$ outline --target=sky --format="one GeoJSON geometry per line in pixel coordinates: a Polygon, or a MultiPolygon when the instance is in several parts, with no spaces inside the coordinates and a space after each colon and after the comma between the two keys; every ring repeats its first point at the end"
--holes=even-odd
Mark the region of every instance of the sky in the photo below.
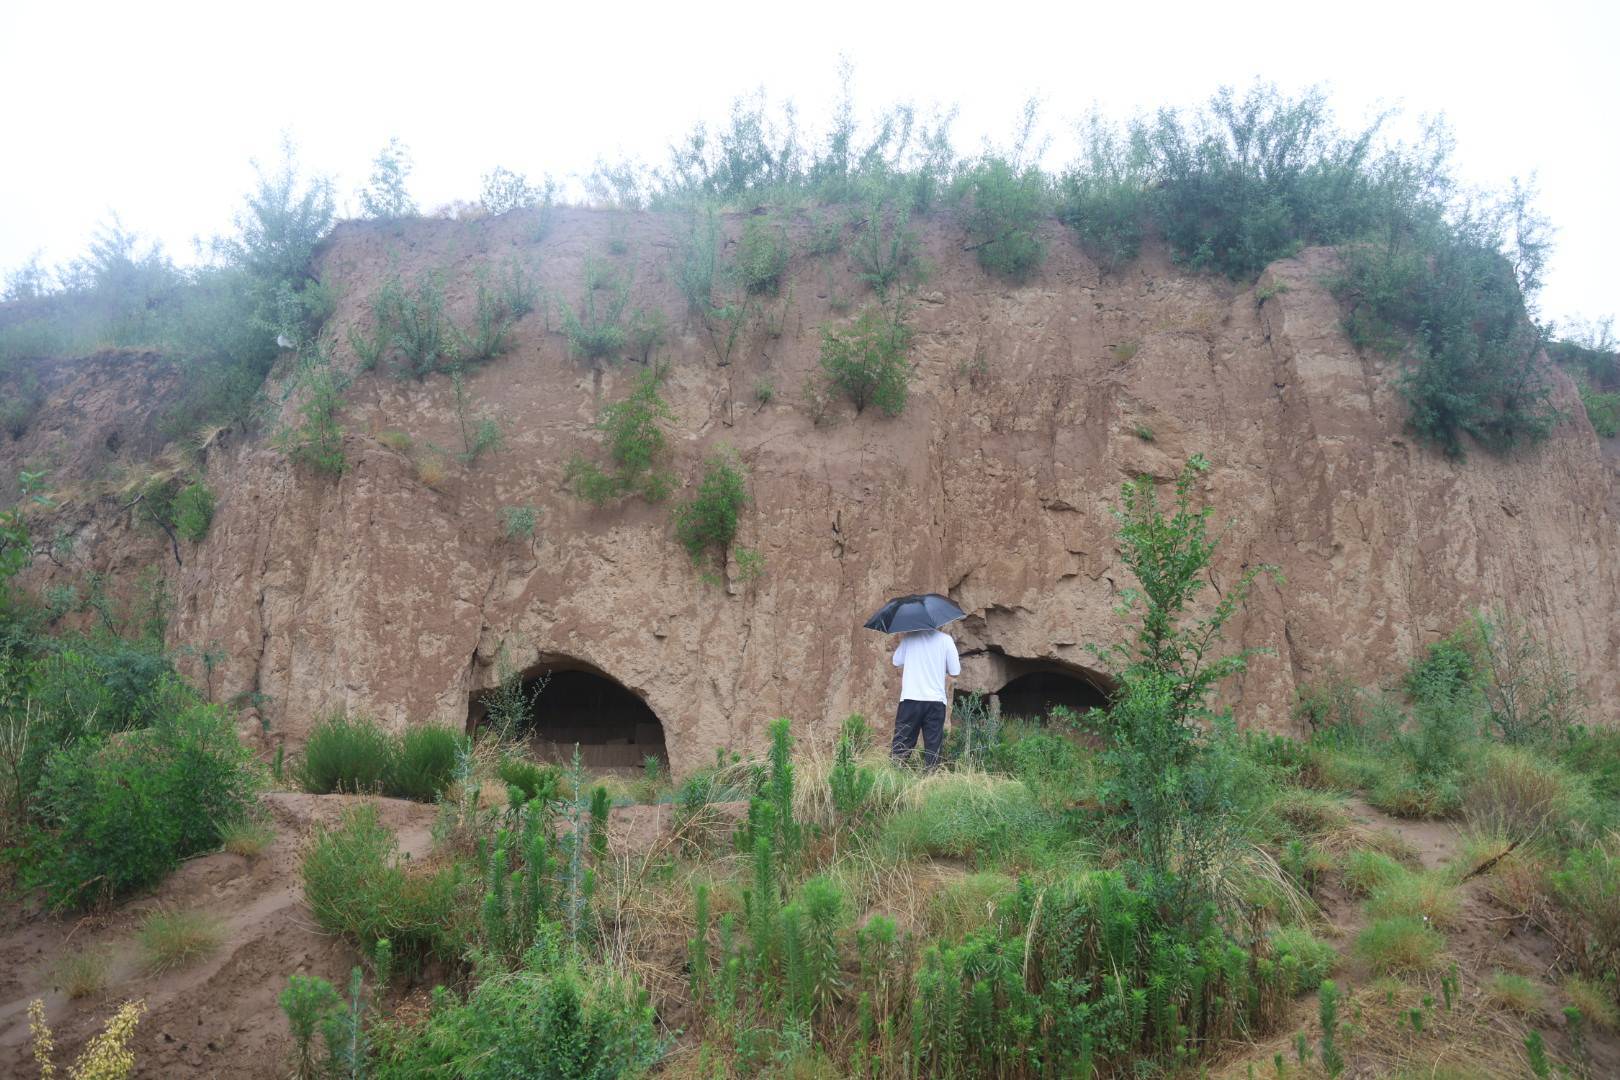
{"type": "Polygon", "coordinates": [[[1620,314],[1620,215],[1615,204],[1620,185],[1620,2],[1368,2],[1327,5],[850,3],[574,4],[283,2],[264,4],[5,0],[0,12],[0,274],[39,251],[48,265],[76,257],[111,214],[186,262],[197,239],[224,232],[253,179],[252,160],[274,161],[284,133],[294,138],[303,165],[332,176],[349,211],[380,147],[397,135],[416,161],[409,186],[424,209],[478,197],[482,175],[497,166],[564,179],[587,172],[598,157],[662,163],[669,144],[699,120],[723,120],[732,99],[762,87],[773,100],[792,99],[804,126],[820,129],[837,94],[840,57],[853,64],[857,107],[874,110],[899,101],[958,107],[957,147],[1010,138],[1026,99],[1039,98],[1053,164],[1061,164],[1074,119],[1095,108],[1120,119],[1166,105],[1196,105],[1218,87],[1267,80],[1292,93],[1320,85],[1346,127],[1394,105],[1407,125],[1444,113],[1457,137],[1456,170],[1466,183],[1488,189],[1534,174],[1556,244],[1540,300],[1543,314],[1561,323],[1620,314]]]}

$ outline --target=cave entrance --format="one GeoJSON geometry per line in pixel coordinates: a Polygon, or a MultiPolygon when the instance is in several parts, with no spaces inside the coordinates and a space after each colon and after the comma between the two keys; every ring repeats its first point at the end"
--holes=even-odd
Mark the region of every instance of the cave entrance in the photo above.
{"type": "Polygon", "coordinates": [[[1110,699],[1106,692],[1084,677],[1061,671],[1035,671],[1017,676],[1007,682],[997,694],[1003,717],[1015,716],[1032,720],[1045,720],[1054,707],[1063,707],[1080,715],[1092,709],[1107,709],[1110,699]]]}
{"type": "MultiPolygon", "coordinates": [[[[668,755],[663,726],[654,712],[641,697],[599,669],[578,661],[565,660],[537,665],[523,672],[522,685],[529,704],[521,735],[538,761],[569,764],[577,743],[583,766],[596,770],[641,771],[646,758],[655,757],[667,772],[668,755]]],[[[475,693],[469,707],[469,731],[483,722],[490,690],[475,693]]]]}

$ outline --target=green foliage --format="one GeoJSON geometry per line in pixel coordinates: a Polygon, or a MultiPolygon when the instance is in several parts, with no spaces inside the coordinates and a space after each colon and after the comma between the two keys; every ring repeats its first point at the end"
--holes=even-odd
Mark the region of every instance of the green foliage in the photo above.
{"type": "Polygon", "coordinates": [[[136,941],[142,953],[142,966],[150,974],[160,974],[192,965],[214,952],[224,940],[223,928],[218,919],[204,911],[156,909],[143,918],[136,931],[136,941]]]}
{"type": "Polygon", "coordinates": [[[1139,586],[1125,590],[1123,609],[1141,619],[1134,642],[1113,647],[1107,654],[1125,662],[1121,692],[1108,717],[1114,740],[1104,755],[1114,774],[1104,789],[1111,800],[1125,805],[1146,866],[1162,876],[1176,866],[1182,887],[1196,888],[1226,842],[1229,776],[1210,754],[1202,725],[1209,718],[1207,700],[1217,681],[1244,669],[1251,651],[1216,657],[1223,626],[1241,606],[1256,576],[1276,570],[1266,566],[1252,566],[1227,589],[1204,617],[1193,620],[1187,612],[1206,583],[1205,572],[1217,543],[1206,531],[1212,508],[1192,509],[1192,488],[1210,466],[1200,455],[1189,460],[1177,480],[1175,509],[1168,515],[1160,509],[1152,477],[1125,483],[1117,516],[1122,557],[1139,586]]]}
{"type": "Polygon", "coordinates": [[[500,511],[501,530],[508,540],[533,540],[540,511],[535,506],[503,506],[500,511]]]}
{"type": "Polygon", "coordinates": [[[790,256],[790,246],[785,230],[779,225],[760,218],[750,218],[738,243],[733,270],[736,279],[745,292],[751,295],[778,295],[790,256]]]}
{"type": "Polygon", "coordinates": [[[314,724],[306,742],[304,755],[295,771],[295,779],[305,791],[317,794],[338,792],[379,793],[422,801],[433,801],[452,782],[466,738],[447,728],[430,725],[411,725],[399,738],[387,733],[372,718],[339,712],[314,724]]]}
{"type": "Polygon", "coordinates": [[[442,284],[434,274],[419,277],[413,289],[408,289],[396,275],[387,279],[373,298],[372,307],[377,330],[373,348],[380,357],[390,359],[398,376],[422,379],[431,374],[450,370],[458,360],[457,333],[446,314],[442,284]]]}
{"type": "Polygon", "coordinates": [[[18,476],[19,497],[17,503],[0,512],[0,616],[9,616],[16,600],[12,590],[12,580],[31,564],[33,554],[32,532],[28,519],[29,507],[49,507],[49,500],[37,493],[43,485],[43,473],[23,471],[18,476]]]}
{"type": "Polygon", "coordinates": [[[556,766],[538,764],[512,756],[502,756],[497,767],[497,775],[510,788],[516,788],[522,795],[524,801],[535,801],[549,802],[560,798],[562,774],[556,766]]]}
{"type": "Polygon", "coordinates": [[[1039,804],[1027,786],[1017,781],[955,773],[932,782],[914,803],[896,812],[883,826],[884,839],[897,853],[906,856],[926,855],[939,858],[991,859],[1017,851],[1027,853],[1046,845],[1056,837],[1057,820],[1039,804]]]}
{"type": "Polygon", "coordinates": [[[628,280],[623,276],[612,272],[604,265],[588,258],[585,263],[585,286],[578,313],[571,307],[563,307],[564,332],[574,355],[593,361],[598,361],[621,354],[626,345],[627,331],[624,320],[630,294],[628,280]],[[599,294],[605,294],[605,299],[599,300],[599,294]]]}
{"type": "Polygon", "coordinates": [[[1620,969],[1620,861],[1612,842],[1570,852],[1563,868],[1551,874],[1552,893],[1571,922],[1574,932],[1569,944],[1582,971],[1593,978],[1609,978],[1620,969]]]}
{"type": "Polygon", "coordinates": [[[1280,966],[1296,971],[1295,988],[1298,992],[1307,992],[1323,984],[1338,962],[1338,954],[1333,946],[1318,939],[1308,930],[1302,927],[1285,927],[1273,930],[1269,937],[1274,962],[1280,966]]]}
{"type": "Polygon", "coordinates": [[[282,427],[275,436],[275,446],[294,461],[331,476],[339,476],[347,466],[343,444],[344,431],[338,419],[348,379],[336,370],[324,348],[318,347],[300,357],[297,371],[289,381],[283,396],[283,402],[295,396],[301,399],[296,410],[297,420],[282,427]]]}
{"type": "Polygon", "coordinates": [[[1414,231],[1391,231],[1386,238],[1349,248],[1336,290],[1347,307],[1346,329],[1355,345],[1394,354],[1404,350],[1411,360],[1400,381],[1413,429],[1455,458],[1462,455],[1465,434],[1496,453],[1545,438],[1558,417],[1538,361],[1546,336],[1534,324],[1526,300],[1536,292],[1547,251],[1544,226],[1530,212],[1527,193],[1517,188],[1503,205],[1450,222],[1430,220],[1414,231]]]}
{"type": "Polygon", "coordinates": [[[975,251],[982,267],[988,271],[1021,282],[1040,268],[1045,256],[1044,245],[1036,231],[1049,210],[1048,178],[1035,166],[1021,167],[1003,158],[990,155],[961,178],[962,191],[969,203],[963,219],[968,233],[968,248],[975,251]]]}
{"type": "Polygon", "coordinates": [[[724,451],[707,459],[704,474],[692,496],[674,509],[673,518],[676,537],[696,565],[706,554],[714,554],[723,559],[736,535],[740,511],[749,504],[746,471],[734,453],[724,451]]]}
{"type": "Polygon", "coordinates": [[[1472,635],[1470,658],[1479,675],[1479,684],[1488,712],[1488,725],[1504,742],[1515,744],[1545,741],[1572,729],[1584,719],[1584,699],[1575,675],[1551,643],[1538,636],[1524,620],[1499,607],[1475,613],[1468,628],[1472,635]]]}
{"type": "Polygon", "coordinates": [[[174,526],[177,533],[183,538],[195,543],[205,539],[211,525],[215,508],[215,496],[205,482],[198,480],[185,486],[175,495],[172,505],[174,526]]]}
{"type": "Polygon", "coordinates": [[[1057,179],[1058,217],[1073,231],[1080,246],[1104,271],[1115,272],[1137,257],[1146,231],[1149,213],[1145,163],[1141,153],[1094,115],[1081,127],[1082,160],[1057,179]]]}
{"type": "Polygon", "coordinates": [[[397,747],[394,739],[371,718],[338,712],[313,725],[306,742],[303,757],[294,770],[294,778],[305,791],[317,794],[338,792],[365,793],[380,792],[392,770],[397,747]]]}
{"type": "Polygon", "coordinates": [[[511,665],[504,643],[496,654],[497,684],[484,698],[485,712],[483,727],[500,743],[508,743],[519,738],[522,731],[531,724],[535,703],[543,692],[549,677],[543,675],[535,679],[526,687],[523,672],[511,665]]]}
{"type": "Polygon", "coordinates": [[[660,372],[655,369],[638,374],[626,399],[603,408],[595,427],[603,433],[611,465],[611,472],[577,456],[568,464],[567,477],[577,495],[598,506],[623,497],[637,495],[656,503],[667,496],[674,480],[662,466],[668,443],[662,424],[673,416],[659,392],[660,372]]]}
{"type": "Polygon", "coordinates": [[[413,167],[408,148],[396,137],[392,137],[375,158],[368,185],[360,191],[358,197],[364,217],[391,220],[414,216],[417,212],[417,205],[408,192],[406,184],[413,167]]]}
{"type": "Polygon", "coordinates": [[[514,1076],[556,1080],[626,1080],[645,1075],[665,1052],[646,993],[623,977],[604,969],[537,957],[530,966],[509,976],[483,981],[463,1001],[443,990],[436,993],[432,1012],[421,1025],[392,1025],[376,1032],[379,1050],[375,1076],[381,1080],[453,1075],[471,1080],[503,1080],[514,1076]]]}
{"type": "Polygon", "coordinates": [[[342,999],[330,982],[317,976],[294,974],[289,977],[287,986],[278,997],[278,1003],[286,1016],[294,1039],[292,1074],[295,1080],[316,1080],[321,1074],[314,1043],[316,1033],[320,1031],[327,1016],[342,1007],[342,999]]]}
{"type": "Polygon", "coordinates": [[[505,446],[505,434],[497,419],[486,414],[474,417],[472,399],[467,390],[462,371],[459,365],[450,370],[455,412],[464,448],[460,458],[462,463],[470,466],[486,453],[498,451],[505,446]]]}
{"type": "Polygon", "coordinates": [[[827,391],[847,397],[860,413],[869,405],[874,405],[888,416],[897,416],[904,410],[912,372],[908,354],[913,334],[898,303],[893,310],[875,305],[865,308],[851,325],[841,328],[823,327],[819,365],[822,382],[827,391]]]}
{"type": "Polygon", "coordinates": [[[1399,974],[1432,970],[1438,963],[1445,947],[1444,937],[1429,926],[1419,916],[1399,916],[1374,922],[1364,929],[1355,940],[1354,948],[1368,963],[1377,974],[1399,974]]]}
{"type": "Polygon", "coordinates": [[[890,290],[918,272],[916,235],[909,227],[910,211],[875,199],[870,205],[852,248],[852,258],[860,278],[880,296],[887,296],[890,290]]]}
{"type": "Polygon", "coordinates": [[[410,725],[400,738],[397,751],[393,754],[386,784],[387,792],[394,796],[426,802],[432,802],[447,789],[455,777],[459,759],[466,748],[467,740],[465,736],[449,728],[435,725],[410,725]]]}
{"type": "Polygon", "coordinates": [[[318,924],[331,932],[349,935],[370,955],[384,939],[407,957],[438,955],[453,958],[456,932],[455,907],[460,872],[454,867],[431,870],[417,869],[398,853],[395,835],[379,821],[376,804],[367,802],[347,808],[337,829],[318,828],[304,859],[301,872],[305,899],[318,924]]]}
{"type": "Polygon", "coordinates": [[[857,714],[847,719],[836,744],[834,764],[828,776],[833,805],[837,812],[847,819],[858,816],[864,808],[873,788],[875,777],[872,768],[857,763],[859,748],[858,740],[865,730],[865,720],[857,714]]]}
{"type": "Polygon", "coordinates": [[[543,178],[539,185],[532,184],[525,175],[499,166],[482,177],[481,204],[486,212],[493,215],[501,215],[515,210],[540,208],[543,212],[549,210],[555,195],[556,185],[549,176],[543,178]]]}
{"type": "Polygon", "coordinates": [[[222,824],[246,816],[258,787],[249,752],[239,744],[230,717],[214,707],[193,704],[152,718],[152,725],[111,738],[88,734],[49,755],[34,797],[34,815],[39,825],[27,879],[43,887],[52,905],[82,907],[156,884],[188,856],[218,847],[222,824]]]}
{"type": "Polygon", "coordinates": [[[1596,433],[1602,438],[1613,438],[1620,435],[1620,391],[1610,391],[1596,390],[1584,384],[1579,391],[1582,404],[1596,433]]]}

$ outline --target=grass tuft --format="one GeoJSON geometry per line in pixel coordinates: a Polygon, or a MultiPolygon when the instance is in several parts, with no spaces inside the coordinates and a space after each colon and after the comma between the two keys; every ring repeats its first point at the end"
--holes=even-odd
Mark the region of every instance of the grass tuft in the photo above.
{"type": "Polygon", "coordinates": [[[1610,1032],[1620,1030],[1620,1009],[1615,1004],[1611,987],[1588,979],[1572,976],[1565,981],[1562,988],[1571,1005],[1578,1009],[1585,1020],[1597,1027],[1610,1032]]]}
{"type": "Polygon", "coordinates": [[[55,970],[55,980],[59,988],[71,999],[79,999],[101,993],[107,986],[109,981],[110,958],[104,949],[92,946],[86,948],[71,950],[60,958],[55,970]]]}
{"type": "Polygon", "coordinates": [[[1455,888],[1435,875],[1405,872],[1372,889],[1366,904],[1366,911],[1371,919],[1382,920],[1404,917],[1414,917],[1422,919],[1435,928],[1446,928],[1456,924],[1460,911],[1460,902],[1455,888]]]}
{"type": "Polygon", "coordinates": [[[204,912],[163,909],[151,913],[142,922],[137,931],[137,939],[143,956],[143,966],[150,974],[159,974],[189,966],[205,958],[219,948],[224,938],[223,928],[216,918],[204,912]]]}
{"type": "Polygon", "coordinates": [[[221,843],[225,851],[251,859],[257,859],[275,840],[275,831],[267,822],[246,817],[221,827],[221,843]]]}
{"type": "Polygon", "coordinates": [[[1505,971],[1498,971],[1485,983],[1485,995],[1492,1006],[1524,1017],[1542,1016],[1546,1010],[1545,995],[1541,986],[1524,975],[1505,971]]]}
{"type": "Polygon", "coordinates": [[[1439,963],[1445,948],[1444,938],[1417,916],[1405,915],[1377,920],[1359,934],[1354,944],[1355,951],[1365,959],[1377,974],[1395,974],[1430,971],[1439,963]]]}

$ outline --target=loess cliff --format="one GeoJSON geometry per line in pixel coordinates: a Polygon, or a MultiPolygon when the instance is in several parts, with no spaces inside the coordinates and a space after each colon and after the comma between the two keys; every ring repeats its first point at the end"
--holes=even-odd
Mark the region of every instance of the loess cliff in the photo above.
{"type": "Polygon", "coordinates": [[[290,464],[263,434],[217,433],[201,452],[219,508],[205,541],[178,544],[133,520],[121,480],[155,452],[148,415],[179,376],[155,356],[107,355],[49,371],[39,421],[0,449],[6,471],[44,465],[57,495],[56,526],[74,541],[29,572],[36,587],[159,567],[176,602],[168,637],[202,683],[201,649],[222,653],[208,681],[217,698],[251,692],[266,732],[296,744],[319,716],[338,708],[369,712],[391,724],[468,723],[477,693],[495,683],[498,651],[532,673],[584,670],[616,682],[652,709],[677,774],[759,741],[767,719],[788,714],[804,737],[828,736],[850,711],[886,719],[897,687],[882,638],[860,624],[890,594],[939,590],[970,613],[954,630],[964,653],[964,687],[994,692],[1031,673],[1108,682],[1086,646],[1120,639],[1120,567],[1110,511],[1122,481],[1145,472],[1168,481],[1193,452],[1212,461],[1205,488],[1224,530],[1211,597],[1254,564],[1276,564],[1284,583],[1260,582],[1232,626],[1233,645],[1270,649],[1226,693],[1241,725],[1283,729],[1297,688],[1337,670],[1364,685],[1389,684],[1414,650],[1450,631],[1473,607],[1500,602],[1548,634],[1598,701],[1620,691],[1620,507],[1615,474],[1562,372],[1550,371],[1567,418],[1545,444],[1504,458],[1478,451],[1453,461],[1408,436],[1393,362],[1352,349],[1327,286],[1335,255],[1319,248],[1270,266],[1254,289],[1182,272],[1151,252],[1118,275],[1104,275],[1054,227],[1044,268],[1019,286],[986,277],[947,218],[919,225],[929,275],[913,298],[912,398],[897,419],[839,404],[817,424],[799,393],[818,356],[821,329],[871,299],[844,254],[793,257],[781,298],[765,304],[723,365],[673,279],[672,254],[685,223],[679,217],[568,209],[538,241],[533,216],[339,227],[318,262],[340,299],[326,330],[340,367],[356,369],[348,329],[369,326],[371,296],[388,275],[442,274],[452,319],[470,322],[478,271],[515,259],[534,269],[554,307],[520,320],[511,351],[468,374],[467,392],[506,429],[504,449],[424,481],[421,448],[460,446],[450,380],[402,381],[386,370],[357,373],[345,394],[346,470],[338,480],[290,464]],[[600,456],[597,410],[623,397],[641,366],[631,360],[594,366],[571,355],[554,305],[580,305],[588,258],[630,274],[632,307],[664,312],[671,466],[687,482],[722,444],[747,464],[752,499],[739,540],[765,557],[759,578],[706,579],[673,538],[668,509],[635,499],[599,510],[569,493],[563,472],[571,455],[600,456]],[[521,504],[540,509],[533,543],[504,536],[500,508],[521,504]],[[407,432],[415,450],[394,450],[378,435],[407,432]]]}

